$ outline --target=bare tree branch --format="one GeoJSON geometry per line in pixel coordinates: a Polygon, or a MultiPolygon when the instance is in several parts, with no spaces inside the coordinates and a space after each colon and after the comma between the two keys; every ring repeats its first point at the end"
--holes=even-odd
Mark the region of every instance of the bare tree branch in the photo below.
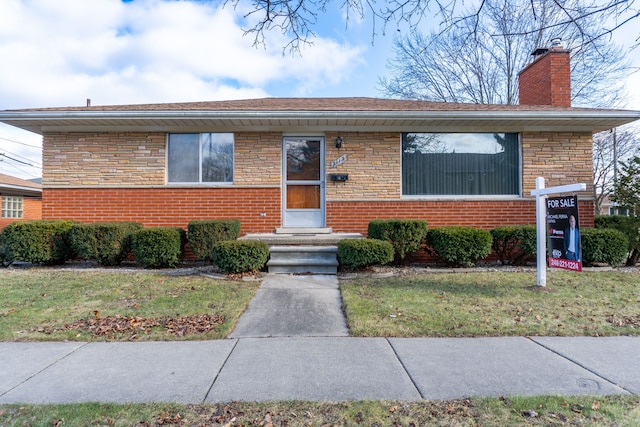
{"type": "MultiPolygon", "coordinates": [[[[370,18],[372,27],[372,41],[377,35],[377,29],[380,24],[384,35],[388,25],[407,26],[411,32],[418,29],[425,17],[440,19],[441,23],[441,32],[445,33],[459,27],[468,28],[468,37],[475,37],[480,23],[487,11],[487,0],[477,0],[473,9],[460,12],[460,0],[380,0],[341,0],[339,7],[345,13],[347,26],[351,15],[355,14],[361,19],[370,18]],[[474,23],[470,28],[468,22],[474,23]]],[[[265,45],[269,31],[279,31],[290,39],[284,48],[294,51],[299,50],[302,45],[312,43],[315,33],[314,28],[318,23],[318,14],[325,11],[334,0],[221,0],[223,5],[229,5],[235,7],[249,3],[252,10],[245,15],[249,26],[244,32],[254,35],[254,46],[265,45]]],[[[640,11],[635,7],[640,0],[554,0],[552,9],[565,15],[565,19],[532,29],[514,32],[507,35],[532,35],[544,30],[573,27],[582,35],[582,44],[585,45],[614,32],[624,25],[640,17],[640,11]],[[585,31],[583,22],[590,17],[597,17],[602,26],[598,32],[585,31]],[[608,28],[604,26],[608,21],[614,24],[608,28]]],[[[551,8],[549,4],[541,6],[542,0],[529,0],[524,8],[529,15],[528,20],[541,21],[551,8]]]]}
{"type": "Polygon", "coordinates": [[[393,79],[381,79],[379,83],[382,93],[395,98],[402,94],[413,98],[447,102],[500,103],[514,104],[518,101],[517,74],[528,63],[529,53],[552,38],[561,37],[566,48],[572,50],[572,99],[574,104],[595,107],[620,107],[624,97],[622,81],[630,69],[621,49],[606,40],[595,40],[586,46],[582,42],[583,34],[595,34],[599,28],[598,16],[594,15],[583,19],[581,30],[571,25],[553,25],[566,20],[566,15],[556,7],[557,0],[539,0],[535,2],[536,20],[528,10],[531,0],[484,0],[483,13],[477,22],[461,21],[447,32],[433,32],[426,36],[416,31],[402,39],[397,39],[394,44],[395,58],[390,61],[388,67],[395,76],[393,79]],[[469,38],[469,33],[474,33],[474,38],[469,38]],[[402,88],[411,88],[410,92],[402,88]]]}

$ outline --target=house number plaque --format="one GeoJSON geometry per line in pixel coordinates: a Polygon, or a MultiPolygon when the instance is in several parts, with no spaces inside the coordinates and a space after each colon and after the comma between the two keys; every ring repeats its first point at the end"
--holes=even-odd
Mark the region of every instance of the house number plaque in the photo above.
{"type": "Polygon", "coordinates": [[[345,153],[344,155],[343,155],[331,162],[330,167],[331,168],[335,168],[339,165],[343,164],[346,161],[347,157],[345,153]]]}

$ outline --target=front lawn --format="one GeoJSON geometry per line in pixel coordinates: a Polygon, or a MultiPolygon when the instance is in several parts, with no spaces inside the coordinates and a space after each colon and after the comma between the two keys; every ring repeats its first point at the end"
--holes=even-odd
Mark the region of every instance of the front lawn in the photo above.
{"type": "MultiPolygon", "coordinates": [[[[351,336],[436,337],[505,336],[578,336],[635,335],[640,334],[640,272],[615,271],[574,273],[555,270],[548,272],[547,288],[536,288],[536,273],[504,271],[468,272],[436,273],[384,278],[365,277],[339,281],[351,336]]],[[[23,270],[0,270],[0,341],[35,340],[154,340],[221,339],[229,333],[257,290],[260,283],[146,272],[38,269],[23,270]]]]}
{"type": "Polygon", "coordinates": [[[259,286],[259,282],[220,280],[197,276],[176,276],[146,272],[98,271],[85,270],[63,271],[52,269],[32,269],[28,270],[0,270],[0,341],[48,340],[72,340],[80,341],[111,340],[155,340],[222,339],[229,333],[259,286]]]}
{"type": "Polygon", "coordinates": [[[488,272],[426,274],[403,277],[379,278],[358,278],[341,281],[342,296],[351,336],[424,337],[523,336],[587,336],[638,335],[640,331],[640,273],[615,271],[577,273],[555,270],[547,272],[547,288],[536,288],[536,272],[488,272]]]}
{"type": "Polygon", "coordinates": [[[0,425],[13,426],[168,426],[274,426],[304,427],[311,426],[535,426],[637,426],[640,419],[640,400],[639,396],[569,397],[539,396],[541,397],[476,398],[442,401],[400,402],[396,401],[320,402],[267,402],[263,403],[237,402],[209,405],[151,404],[117,404],[95,403],[64,405],[0,405],[0,425]]]}

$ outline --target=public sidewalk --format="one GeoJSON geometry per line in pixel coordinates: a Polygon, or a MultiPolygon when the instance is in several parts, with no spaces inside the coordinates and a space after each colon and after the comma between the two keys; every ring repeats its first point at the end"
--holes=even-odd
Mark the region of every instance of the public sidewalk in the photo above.
{"type": "Polygon", "coordinates": [[[477,396],[542,395],[581,395],[640,394],[640,337],[580,338],[426,338],[404,339],[331,337],[248,338],[211,341],[86,343],[72,342],[34,343],[8,342],[0,343],[0,403],[151,402],[213,403],[230,401],[307,400],[315,401],[448,399],[477,396]]]}
{"type": "Polygon", "coordinates": [[[593,337],[415,338],[348,338],[336,276],[279,276],[267,276],[229,339],[209,341],[151,342],[0,342],[0,403],[151,402],[209,403],[233,401],[308,400],[314,401],[451,399],[475,396],[640,394],[640,337],[593,337]]]}

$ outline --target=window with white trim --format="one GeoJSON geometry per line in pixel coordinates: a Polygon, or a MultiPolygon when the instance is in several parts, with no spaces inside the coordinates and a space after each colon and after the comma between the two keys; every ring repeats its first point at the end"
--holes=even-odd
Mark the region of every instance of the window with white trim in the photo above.
{"type": "Polygon", "coordinates": [[[520,148],[518,133],[402,133],[402,192],[404,196],[499,196],[520,194],[520,148]]]}
{"type": "Polygon", "coordinates": [[[230,133],[196,133],[194,134],[169,134],[167,152],[167,182],[172,183],[232,183],[234,167],[234,135],[230,133]]]}
{"type": "Polygon", "coordinates": [[[23,218],[23,196],[13,196],[3,195],[1,203],[1,218],[23,218]]]}

